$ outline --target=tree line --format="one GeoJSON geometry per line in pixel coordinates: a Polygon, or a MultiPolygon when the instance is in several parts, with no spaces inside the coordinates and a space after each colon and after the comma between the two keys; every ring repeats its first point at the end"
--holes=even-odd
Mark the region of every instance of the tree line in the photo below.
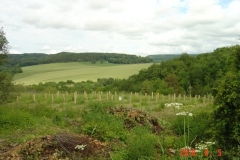
{"type": "MultiPolygon", "coordinates": [[[[153,59],[154,62],[160,62],[173,59],[176,58],[178,58],[182,55],[180,54],[159,54],[155,55],[149,55],[147,56],[148,58],[153,59]]],[[[199,54],[188,54],[191,56],[196,56],[199,54]]]]}
{"type": "Polygon", "coordinates": [[[12,65],[17,64],[22,67],[27,66],[35,65],[52,63],[73,62],[90,62],[94,64],[98,61],[100,62],[107,61],[110,63],[121,64],[130,64],[145,63],[149,63],[153,61],[151,58],[125,54],[111,53],[82,53],[62,52],[55,54],[34,53],[14,54],[9,54],[9,63],[12,65]]]}

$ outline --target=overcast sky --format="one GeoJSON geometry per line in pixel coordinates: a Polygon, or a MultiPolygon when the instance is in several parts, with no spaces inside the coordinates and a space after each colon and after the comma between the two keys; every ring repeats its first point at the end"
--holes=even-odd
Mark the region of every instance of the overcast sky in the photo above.
{"type": "Polygon", "coordinates": [[[144,56],[152,54],[180,54],[185,52],[190,54],[195,53],[211,52],[215,49],[219,47],[229,46],[239,44],[240,26],[240,0],[2,0],[0,12],[0,25],[5,32],[11,48],[10,53],[46,53],[51,54],[63,51],[76,52],[110,52],[132,54],[144,56]]]}

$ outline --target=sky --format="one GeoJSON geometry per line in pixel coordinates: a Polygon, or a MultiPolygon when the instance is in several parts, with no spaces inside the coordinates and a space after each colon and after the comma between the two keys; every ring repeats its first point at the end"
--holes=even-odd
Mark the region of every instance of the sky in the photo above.
{"type": "Polygon", "coordinates": [[[132,54],[142,56],[158,54],[180,54],[184,53],[193,54],[211,52],[216,48],[235,45],[240,43],[240,0],[6,0],[2,0],[0,12],[0,27],[2,27],[11,46],[10,53],[14,54],[29,53],[40,53],[55,54],[63,51],[70,52],[100,52],[132,54]]]}

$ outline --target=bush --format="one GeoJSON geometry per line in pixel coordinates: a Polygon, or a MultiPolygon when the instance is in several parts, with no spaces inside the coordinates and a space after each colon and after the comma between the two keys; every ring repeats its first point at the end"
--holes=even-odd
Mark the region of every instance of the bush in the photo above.
{"type": "Polygon", "coordinates": [[[149,129],[142,127],[135,127],[130,134],[127,139],[128,144],[125,158],[131,160],[145,159],[149,159],[150,157],[154,157],[156,153],[156,146],[159,144],[157,144],[155,135],[151,134],[151,132],[149,129]]]}
{"type": "Polygon", "coordinates": [[[102,102],[104,103],[92,103],[86,108],[90,109],[90,111],[83,114],[82,117],[84,125],[81,128],[84,133],[103,141],[109,141],[114,139],[118,139],[122,141],[125,141],[124,127],[124,122],[115,116],[108,113],[107,108],[113,104],[111,103],[106,103],[102,102]]]}
{"type": "Polygon", "coordinates": [[[219,144],[224,150],[224,151],[229,153],[229,156],[225,159],[231,159],[235,156],[239,156],[240,136],[240,124],[239,126],[240,118],[240,71],[239,73],[240,65],[240,46],[233,46],[233,51],[229,56],[229,61],[231,68],[229,72],[223,77],[219,86],[218,87],[217,94],[215,100],[214,119],[214,123],[215,137],[219,144]]]}
{"type": "Polygon", "coordinates": [[[12,78],[10,74],[2,72],[0,72],[0,103],[7,102],[5,101],[9,100],[9,97],[12,86],[13,86],[11,82],[11,78],[12,78]]]}
{"type": "Polygon", "coordinates": [[[29,127],[34,124],[34,119],[32,115],[25,111],[23,111],[14,107],[13,108],[4,106],[0,106],[0,131],[2,132],[6,130],[10,130],[21,129],[29,127]]]}

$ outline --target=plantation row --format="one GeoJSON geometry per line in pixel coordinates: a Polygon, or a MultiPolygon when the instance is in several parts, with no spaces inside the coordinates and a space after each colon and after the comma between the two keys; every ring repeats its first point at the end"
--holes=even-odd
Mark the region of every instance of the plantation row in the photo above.
{"type": "Polygon", "coordinates": [[[26,97],[22,99],[26,99],[27,96],[30,101],[31,97],[33,102],[40,101],[47,101],[51,100],[52,103],[57,102],[74,102],[75,104],[80,103],[80,105],[82,101],[86,101],[87,102],[92,100],[101,102],[100,101],[104,100],[108,101],[114,101],[118,100],[119,102],[123,101],[126,105],[128,102],[130,106],[139,104],[137,105],[141,106],[143,101],[143,103],[146,103],[147,101],[147,105],[152,105],[160,103],[189,103],[189,104],[202,102],[202,106],[204,107],[208,104],[213,103],[214,98],[210,95],[205,95],[202,97],[199,95],[195,95],[193,98],[190,94],[189,98],[188,96],[179,94],[177,97],[176,94],[170,95],[172,94],[165,95],[157,93],[153,93],[149,96],[146,92],[144,95],[139,93],[132,93],[128,94],[122,93],[117,93],[116,91],[113,93],[109,91],[107,92],[97,91],[93,91],[90,95],[86,92],[81,93],[75,92],[73,94],[66,92],[62,92],[62,93],[58,91],[58,92],[54,94],[48,93],[40,94],[42,93],[35,94],[29,93],[25,93],[20,95],[15,95],[18,102],[21,101],[22,97],[26,97]]]}

